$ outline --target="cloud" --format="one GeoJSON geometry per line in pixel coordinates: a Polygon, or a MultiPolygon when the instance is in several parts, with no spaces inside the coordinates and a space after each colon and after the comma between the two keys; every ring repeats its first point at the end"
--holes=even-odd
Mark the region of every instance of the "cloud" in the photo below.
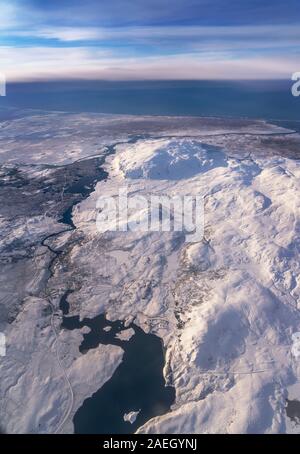
{"type": "Polygon", "coordinates": [[[28,30],[15,30],[7,31],[6,35],[17,36],[23,36],[49,39],[57,39],[61,41],[117,40],[125,39],[131,41],[146,40],[150,42],[157,39],[166,41],[181,39],[195,41],[201,39],[226,40],[230,39],[256,41],[262,40],[276,42],[300,42],[300,28],[299,24],[290,25],[278,24],[266,26],[257,25],[251,26],[146,26],[124,27],[60,27],[39,27],[28,30]]]}
{"type": "Polygon", "coordinates": [[[101,79],[120,80],[183,79],[269,79],[290,78],[297,68],[295,58],[245,58],[236,59],[223,57],[210,59],[200,54],[189,54],[169,56],[131,58],[115,57],[107,53],[94,49],[81,47],[68,49],[60,48],[0,48],[0,59],[3,63],[3,71],[8,81],[63,79],[101,79]]]}
{"type": "Polygon", "coordinates": [[[196,24],[200,25],[237,24],[252,24],[293,23],[295,19],[295,14],[299,6],[299,0],[250,0],[188,0],[135,0],[84,0],[53,0],[49,1],[43,0],[19,0],[19,3],[25,4],[37,13],[44,13],[46,22],[53,24],[58,22],[66,24],[93,24],[99,26],[150,25],[172,25],[180,23],[190,25],[196,24]]]}
{"type": "Polygon", "coordinates": [[[284,6],[277,0],[246,0],[242,2],[235,0],[191,0],[187,9],[185,1],[145,0],[88,0],[84,2],[76,0],[45,1],[39,0],[0,0],[0,12],[2,20],[0,24],[0,71],[12,80],[83,77],[87,78],[134,79],[163,79],[185,78],[190,79],[221,78],[274,78],[290,76],[289,71],[297,72],[300,53],[300,25],[290,7],[295,4],[294,0],[287,0],[284,6]],[[255,19],[254,12],[272,12],[270,17],[265,15],[264,25],[255,19]],[[227,10],[226,5],[236,6],[227,10]],[[281,15],[282,23],[278,22],[281,15]]]}
{"type": "Polygon", "coordinates": [[[0,31],[3,30],[12,29],[10,28],[16,27],[19,22],[19,16],[18,14],[19,10],[16,4],[12,1],[13,2],[9,2],[2,0],[0,0],[0,31]]]}

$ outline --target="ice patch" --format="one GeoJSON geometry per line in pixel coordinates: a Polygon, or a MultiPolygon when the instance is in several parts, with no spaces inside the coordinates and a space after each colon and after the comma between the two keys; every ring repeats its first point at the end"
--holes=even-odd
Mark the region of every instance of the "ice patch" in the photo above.
{"type": "Polygon", "coordinates": [[[131,423],[132,424],[134,423],[137,417],[140,412],[140,410],[138,411],[133,411],[123,415],[125,416],[123,417],[124,421],[127,421],[131,423]]]}

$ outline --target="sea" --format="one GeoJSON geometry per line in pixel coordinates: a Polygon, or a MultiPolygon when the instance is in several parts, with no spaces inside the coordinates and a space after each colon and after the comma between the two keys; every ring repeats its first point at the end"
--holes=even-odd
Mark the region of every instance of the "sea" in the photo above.
{"type": "Polygon", "coordinates": [[[122,81],[68,81],[17,83],[7,85],[7,97],[0,97],[0,108],[13,107],[20,109],[33,109],[72,112],[93,112],[111,114],[182,116],[207,116],[249,118],[290,121],[300,121],[300,97],[294,97],[291,92],[293,82],[289,80],[273,81],[122,81]]]}

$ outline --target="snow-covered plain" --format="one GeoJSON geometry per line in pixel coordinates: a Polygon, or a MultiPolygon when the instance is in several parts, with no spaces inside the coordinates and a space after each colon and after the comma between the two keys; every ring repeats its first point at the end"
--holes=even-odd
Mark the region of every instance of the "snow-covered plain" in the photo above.
{"type": "MultiPolygon", "coordinates": [[[[166,351],[165,378],[176,389],[176,400],[170,412],[147,422],[138,432],[155,433],[267,433],[300,432],[299,427],[286,416],[286,398],[299,399],[299,360],[292,355],[292,335],[300,330],[300,279],[299,246],[300,207],[299,188],[300,174],[299,155],[287,156],[284,140],[295,136],[281,135],[282,152],[269,141],[265,157],[261,137],[285,133],[284,129],[261,122],[245,124],[207,123],[198,119],[200,125],[173,130],[168,126],[130,144],[126,134],[113,142],[121,142],[106,160],[105,168],[109,175],[108,180],[99,182],[91,195],[73,208],[72,219],[76,229],[51,239],[51,246],[65,251],[55,263],[52,276],[45,277],[50,251],[40,246],[28,263],[36,264],[35,292],[31,290],[32,272],[22,283],[22,303],[14,319],[2,327],[7,337],[7,356],[0,359],[0,411],[3,430],[14,433],[72,431],[72,417],[81,404],[107,381],[122,359],[122,350],[114,346],[101,346],[82,356],[78,350],[84,330],[67,331],[61,328],[58,304],[61,296],[70,286],[73,291],[69,298],[70,314],[91,317],[106,311],[107,319],[131,321],[162,337],[166,351]],[[119,188],[127,186],[129,195],[203,195],[205,202],[205,237],[196,243],[186,243],[184,232],[99,232],[96,227],[97,198],[104,195],[117,196],[119,188]]],[[[50,162],[66,163],[73,159],[53,146],[50,162]]],[[[27,231],[22,224],[14,223],[14,234],[28,242],[27,231]]],[[[38,226],[33,218],[30,233],[39,240],[43,225],[38,226]]],[[[83,152],[76,155],[76,159],[95,153],[82,142],[83,152]]],[[[51,142],[51,130],[48,137],[39,139],[39,149],[51,142]]],[[[48,223],[49,234],[57,229],[57,218],[48,223]]],[[[88,123],[88,116],[78,117],[76,127],[88,123]]],[[[104,122],[104,117],[92,116],[90,120],[93,131],[93,122],[104,122]]],[[[30,162],[41,159],[32,150],[28,153],[30,162]]],[[[1,138],[10,147],[7,137],[10,125],[6,125],[5,135],[1,138]]],[[[3,238],[4,243],[9,241],[9,224],[5,223],[7,233],[3,238]]],[[[22,261],[8,269],[13,273],[22,261]]],[[[96,143],[106,145],[100,136],[96,143]]],[[[13,159],[20,163],[22,154],[13,159]]],[[[122,120],[108,117],[110,122],[122,120]]]]}

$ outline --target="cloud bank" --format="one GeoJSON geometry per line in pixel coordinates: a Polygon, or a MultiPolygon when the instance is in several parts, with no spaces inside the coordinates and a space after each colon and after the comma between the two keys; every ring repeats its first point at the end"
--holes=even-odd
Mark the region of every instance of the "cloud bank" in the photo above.
{"type": "Polygon", "coordinates": [[[267,79],[290,78],[291,74],[299,69],[300,53],[300,24],[291,8],[295,0],[286,0],[284,9],[281,2],[264,0],[237,2],[233,0],[190,1],[188,11],[183,12],[184,1],[175,0],[168,9],[164,0],[159,9],[157,0],[124,2],[127,9],[117,0],[97,2],[90,0],[84,3],[75,0],[31,1],[13,0],[9,3],[0,0],[0,11],[2,19],[0,23],[0,71],[11,81],[77,78],[118,80],[141,79],[267,79]],[[230,3],[234,7],[230,14],[223,8],[230,3]],[[261,23],[261,11],[265,14],[265,24],[261,23]],[[269,9],[272,2],[273,12],[269,9]]]}

